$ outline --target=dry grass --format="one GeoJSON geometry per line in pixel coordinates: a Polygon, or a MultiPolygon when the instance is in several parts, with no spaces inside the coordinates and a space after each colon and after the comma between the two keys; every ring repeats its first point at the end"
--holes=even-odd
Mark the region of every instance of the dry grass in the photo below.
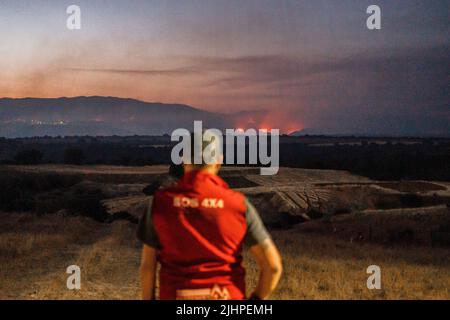
{"type": "MultiPolygon", "coordinates": [[[[273,236],[282,253],[284,262],[284,274],[279,287],[273,297],[275,299],[450,299],[450,250],[444,249],[421,247],[387,248],[375,245],[350,243],[324,236],[309,234],[302,234],[295,230],[274,232],[273,236]],[[382,290],[368,290],[366,284],[367,279],[366,268],[374,264],[381,267],[382,290]]],[[[251,259],[247,259],[248,271],[250,283],[256,283],[256,265],[251,259]]]]}
{"type": "MultiPolygon", "coordinates": [[[[138,271],[140,252],[140,246],[134,237],[135,226],[127,222],[115,222],[111,224],[103,224],[81,217],[47,216],[38,217],[30,214],[3,214],[0,229],[0,299],[139,299],[138,271]],[[66,289],[66,267],[72,264],[80,265],[82,272],[82,287],[78,292],[66,289]]],[[[425,247],[389,248],[366,244],[353,244],[321,235],[307,234],[294,230],[273,232],[273,236],[282,253],[284,261],[284,273],[280,286],[272,296],[276,299],[450,299],[450,250],[425,247]],[[371,291],[366,288],[366,267],[372,264],[380,265],[382,272],[382,290],[371,291]]],[[[246,255],[249,289],[254,285],[257,277],[256,266],[252,259],[246,255]]]]}

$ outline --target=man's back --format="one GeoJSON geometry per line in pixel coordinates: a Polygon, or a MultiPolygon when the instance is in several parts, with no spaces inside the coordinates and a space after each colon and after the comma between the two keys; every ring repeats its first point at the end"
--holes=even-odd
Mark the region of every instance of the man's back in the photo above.
{"type": "Polygon", "coordinates": [[[191,146],[183,150],[183,176],[176,186],[166,188],[155,194],[152,206],[140,221],[137,236],[144,243],[140,270],[143,299],[155,299],[157,263],[161,265],[159,276],[159,299],[244,299],[246,295],[245,280],[245,271],[242,265],[242,249],[244,240],[260,268],[259,281],[249,298],[256,299],[265,299],[274,290],[280,278],[282,265],[280,255],[263,224],[257,211],[241,193],[230,190],[225,182],[218,175],[223,159],[221,139],[217,132],[207,131],[200,136],[198,132],[188,136],[191,146]]]}
{"type": "Polygon", "coordinates": [[[221,178],[205,171],[200,170],[187,173],[177,185],[160,191],[155,194],[151,215],[153,224],[157,235],[160,248],[159,255],[159,260],[161,264],[160,279],[160,299],[189,298],[195,298],[198,294],[200,298],[205,289],[214,288],[218,298],[242,299],[245,295],[245,274],[242,264],[242,246],[247,227],[245,198],[241,193],[231,190],[221,178]]]}

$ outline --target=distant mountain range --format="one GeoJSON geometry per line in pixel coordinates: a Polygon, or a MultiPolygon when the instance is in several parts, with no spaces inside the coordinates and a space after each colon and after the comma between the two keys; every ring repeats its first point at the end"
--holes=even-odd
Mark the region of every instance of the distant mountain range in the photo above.
{"type": "Polygon", "coordinates": [[[177,104],[150,103],[138,100],[113,97],[104,97],[96,96],[88,97],[59,98],[23,98],[19,99],[5,98],[0,98],[0,136],[7,137],[54,136],[90,135],[95,136],[124,135],[159,135],[172,132],[175,128],[184,128],[191,129],[194,120],[202,120],[205,126],[222,129],[227,128],[232,128],[236,115],[228,115],[209,112],[185,105],[177,104]]]}
{"type": "MultiPolygon", "coordinates": [[[[191,131],[194,120],[202,120],[204,127],[215,128],[223,130],[227,128],[253,128],[257,129],[259,124],[266,123],[269,118],[265,110],[244,111],[228,114],[207,111],[181,104],[170,104],[146,102],[134,99],[111,97],[92,96],[88,97],[81,96],[79,97],[45,98],[0,98],[0,137],[14,138],[19,137],[46,136],[103,136],[158,135],[169,134],[177,128],[185,128],[191,131]]],[[[367,132],[341,131],[324,128],[306,128],[290,134],[294,136],[315,135],[337,136],[350,135],[373,136],[387,136],[382,132],[378,133],[371,131],[367,132]]],[[[443,136],[450,137],[448,129],[443,134],[424,131],[400,131],[396,135],[391,132],[390,136],[443,136]]]]}
{"type": "Polygon", "coordinates": [[[340,137],[347,137],[351,136],[360,137],[370,137],[374,138],[379,137],[405,137],[428,138],[450,138],[450,134],[443,131],[432,132],[416,130],[409,130],[389,132],[380,132],[354,131],[350,131],[336,130],[324,128],[307,128],[292,132],[288,135],[297,137],[308,136],[317,136],[340,137]]]}

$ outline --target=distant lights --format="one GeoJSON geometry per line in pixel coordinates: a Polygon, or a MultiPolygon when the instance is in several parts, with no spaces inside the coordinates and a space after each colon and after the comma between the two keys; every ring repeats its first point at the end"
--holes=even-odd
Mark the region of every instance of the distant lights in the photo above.
{"type": "MultiPolygon", "coordinates": [[[[44,121],[32,119],[28,122],[32,125],[40,126],[41,125],[49,125],[53,126],[66,125],[67,123],[67,122],[63,120],[49,121],[44,121]]],[[[15,121],[18,122],[27,122],[27,121],[19,119],[15,121]]]]}

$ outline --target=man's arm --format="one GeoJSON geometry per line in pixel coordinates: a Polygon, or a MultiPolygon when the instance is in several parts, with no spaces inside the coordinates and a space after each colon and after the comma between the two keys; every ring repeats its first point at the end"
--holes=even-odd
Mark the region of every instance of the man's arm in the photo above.
{"type": "Polygon", "coordinates": [[[141,218],[137,230],[137,238],[144,244],[143,246],[140,270],[141,287],[142,291],[142,297],[144,300],[155,299],[155,290],[157,259],[157,252],[160,247],[157,234],[153,224],[152,215],[152,207],[149,202],[149,205],[146,211],[141,218]]]}
{"type": "Polygon", "coordinates": [[[246,205],[247,209],[246,214],[247,232],[245,241],[250,248],[250,251],[255,258],[260,268],[259,281],[255,290],[252,294],[253,298],[264,299],[270,295],[277,285],[282,273],[282,264],[280,255],[261,219],[255,207],[246,199],[246,205]]]}
{"type": "Polygon", "coordinates": [[[282,271],[282,264],[280,255],[276,247],[270,238],[268,238],[261,243],[250,247],[250,251],[255,258],[260,268],[259,281],[252,295],[253,298],[262,299],[266,299],[271,294],[278,284],[282,271]]]}
{"type": "Polygon", "coordinates": [[[155,299],[155,285],[156,279],[157,257],[157,250],[154,248],[144,244],[142,252],[142,256],[140,269],[140,273],[142,296],[142,300],[151,300],[155,299]]]}

